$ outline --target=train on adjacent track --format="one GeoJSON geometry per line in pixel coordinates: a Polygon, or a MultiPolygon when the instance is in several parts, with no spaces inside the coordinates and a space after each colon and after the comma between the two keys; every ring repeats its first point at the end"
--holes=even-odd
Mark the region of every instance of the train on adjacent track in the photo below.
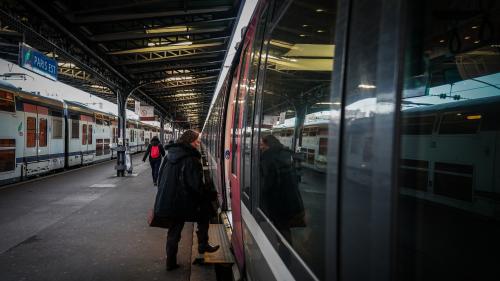
{"type": "MultiPolygon", "coordinates": [[[[118,140],[117,117],[111,114],[92,109],[80,103],[69,101],[61,101],[22,91],[7,83],[1,83],[0,91],[0,185],[20,181],[27,178],[77,166],[86,165],[115,158],[117,153],[112,150],[116,147],[118,140]]],[[[127,138],[125,141],[131,153],[144,151],[153,136],[159,136],[160,128],[134,120],[127,120],[126,133],[127,138]]]]}
{"type": "Polygon", "coordinates": [[[219,202],[231,226],[231,243],[238,267],[246,280],[497,280],[496,261],[500,260],[500,141],[500,102],[500,54],[499,50],[500,28],[500,7],[497,2],[445,0],[424,1],[292,0],[260,0],[238,46],[237,52],[222,86],[215,94],[202,133],[209,169],[209,179],[219,192],[219,202]]]}

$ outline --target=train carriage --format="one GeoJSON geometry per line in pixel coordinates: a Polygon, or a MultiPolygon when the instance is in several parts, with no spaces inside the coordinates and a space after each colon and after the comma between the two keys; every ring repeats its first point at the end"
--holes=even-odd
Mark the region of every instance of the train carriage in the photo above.
{"type": "Polygon", "coordinates": [[[96,150],[96,161],[101,161],[111,159],[112,155],[112,149],[113,134],[112,121],[116,118],[113,115],[100,112],[96,112],[95,115],[96,124],[95,128],[96,150]]]}
{"type": "Polygon", "coordinates": [[[203,130],[203,146],[207,153],[210,179],[220,193],[219,201],[231,225],[231,242],[239,269],[247,280],[495,280],[500,250],[499,130],[500,59],[498,48],[500,7],[492,2],[443,0],[425,1],[361,1],[351,0],[329,1],[263,1],[259,2],[239,44],[227,76],[215,94],[203,130]],[[304,212],[291,213],[291,206],[296,206],[297,188],[304,212]]]}
{"type": "Polygon", "coordinates": [[[96,125],[94,115],[94,111],[87,107],[79,103],[70,101],[65,101],[67,114],[66,112],[68,134],[67,143],[67,167],[90,164],[95,161],[96,146],[94,129],[96,125]]]}
{"type": "Polygon", "coordinates": [[[2,170],[0,178],[0,182],[15,181],[25,177],[46,173],[52,170],[64,168],[64,141],[65,133],[63,129],[65,124],[63,117],[63,103],[59,101],[19,91],[11,86],[3,85],[0,89],[2,104],[0,111],[2,138],[2,170]]]}

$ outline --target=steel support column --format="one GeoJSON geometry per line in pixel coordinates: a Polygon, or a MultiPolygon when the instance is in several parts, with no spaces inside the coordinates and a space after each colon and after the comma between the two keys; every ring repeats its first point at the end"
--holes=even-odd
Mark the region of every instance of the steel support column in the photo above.
{"type": "Polygon", "coordinates": [[[115,167],[117,171],[117,177],[124,176],[126,168],[125,155],[127,142],[126,144],[126,103],[128,95],[118,90],[116,91],[117,95],[118,117],[118,142],[116,150],[117,152],[117,164],[115,167]]]}
{"type": "Polygon", "coordinates": [[[164,136],[164,124],[165,126],[164,119],[165,119],[162,115],[160,118],[160,143],[163,145],[165,143],[164,136]]]}

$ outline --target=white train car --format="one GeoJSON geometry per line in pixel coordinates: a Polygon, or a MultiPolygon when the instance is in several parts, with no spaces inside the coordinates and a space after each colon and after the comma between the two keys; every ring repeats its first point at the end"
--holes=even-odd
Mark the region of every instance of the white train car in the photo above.
{"type": "Polygon", "coordinates": [[[105,113],[100,112],[96,112],[95,115],[96,126],[95,129],[96,149],[95,156],[96,161],[100,161],[109,160],[112,158],[112,152],[111,148],[113,139],[113,134],[112,121],[116,118],[113,115],[105,113]]]}
{"type": "Polygon", "coordinates": [[[95,126],[94,111],[77,102],[65,101],[66,109],[66,119],[68,126],[67,151],[67,166],[69,167],[89,164],[95,161],[95,153],[96,147],[94,130],[95,126]]]}
{"type": "Polygon", "coordinates": [[[0,90],[0,133],[0,183],[4,183],[16,181],[24,177],[36,175],[48,172],[52,170],[64,168],[64,134],[63,103],[56,100],[18,91],[15,87],[2,84],[0,90]]]}
{"type": "Polygon", "coordinates": [[[128,148],[131,153],[134,153],[138,151],[137,148],[137,121],[135,120],[127,120],[126,133],[126,143],[128,144],[128,148]]]}

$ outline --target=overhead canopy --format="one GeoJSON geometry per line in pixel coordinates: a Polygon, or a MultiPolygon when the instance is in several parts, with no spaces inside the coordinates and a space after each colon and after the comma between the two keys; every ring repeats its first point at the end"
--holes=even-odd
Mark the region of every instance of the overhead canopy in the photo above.
{"type": "Polygon", "coordinates": [[[241,0],[177,0],[161,1],[157,0],[141,1],[130,0],[114,1],[91,0],[83,1],[59,0],[42,2],[31,0],[19,1],[3,1],[0,7],[0,45],[2,45],[1,57],[17,63],[18,43],[24,39],[27,44],[56,59],[59,65],[59,80],[116,103],[116,90],[127,91],[138,85],[144,85],[134,93],[134,97],[155,106],[157,112],[170,118],[186,127],[201,127],[206,116],[237,17],[241,0]]]}

